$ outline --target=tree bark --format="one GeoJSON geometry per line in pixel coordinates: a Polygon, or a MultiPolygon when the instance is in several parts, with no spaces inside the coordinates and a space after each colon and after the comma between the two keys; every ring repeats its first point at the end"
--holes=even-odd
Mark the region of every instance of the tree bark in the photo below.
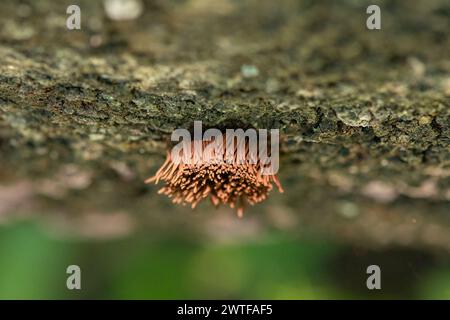
{"type": "Polygon", "coordinates": [[[53,1],[34,1],[26,12],[13,1],[0,2],[1,29],[0,34],[0,219],[5,222],[24,217],[36,217],[61,230],[94,237],[114,237],[139,230],[157,235],[180,233],[190,237],[253,236],[276,228],[300,236],[311,233],[322,234],[339,241],[357,243],[370,247],[403,246],[450,251],[450,40],[449,1],[398,1],[382,3],[382,30],[367,31],[365,7],[352,1],[335,3],[331,1],[146,1],[144,14],[131,22],[119,22],[108,18],[100,2],[81,1],[82,30],[65,29],[66,7],[53,1]],[[208,202],[195,210],[171,205],[169,200],[156,194],[158,187],[144,185],[143,181],[155,172],[164,159],[171,132],[177,128],[190,128],[195,120],[202,120],[204,127],[232,127],[279,128],[283,137],[280,177],[286,194],[273,194],[265,203],[248,209],[244,219],[237,219],[229,209],[215,210],[208,202]]]}

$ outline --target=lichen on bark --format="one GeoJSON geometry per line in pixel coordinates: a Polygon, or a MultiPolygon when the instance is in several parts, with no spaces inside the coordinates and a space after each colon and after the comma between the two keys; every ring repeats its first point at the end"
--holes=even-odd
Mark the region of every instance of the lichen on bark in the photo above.
{"type": "Polygon", "coordinates": [[[312,230],[346,241],[364,242],[371,247],[396,244],[450,250],[450,68],[449,1],[382,1],[383,27],[379,32],[365,29],[365,9],[370,2],[296,1],[145,1],[145,13],[133,22],[115,22],[106,17],[100,2],[80,1],[84,19],[81,32],[65,30],[65,2],[42,1],[30,3],[30,14],[22,17],[14,0],[0,3],[0,173],[4,195],[19,190],[23,198],[0,205],[0,213],[4,216],[35,214],[66,228],[83,225],[83,217],[95,214],[109,216],[120,215],[131,227],[163,234],[183,224],[186,233],[203,235],[219,215],[234,215],[226,210],[216,214],[207,204],[197,209],[198,214],[186,213],[184,208],[172,207],[166,199],[155,197],[155,187],[143,185],[143,181],[163,162],[167,139],[175,128],[189,128],[196,119],[211,127],[238,126],[280,129],[283,137],[280,177],[286,190],[285,195],[275,195],[264,204],[252,209],[245,223],[256,225],[258,231],[279,228],[297,234],[312,230]]]}

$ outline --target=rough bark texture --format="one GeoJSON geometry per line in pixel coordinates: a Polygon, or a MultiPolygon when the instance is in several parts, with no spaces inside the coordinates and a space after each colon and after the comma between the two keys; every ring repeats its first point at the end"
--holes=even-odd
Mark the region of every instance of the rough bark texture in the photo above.
{"type": "Polygon", "coordinates": [[[145,13],[138,19],[130,22],[112,21],[106,17],[100,1],[81,1],[82,31],[70,31],[65,28],[66,10],[71,1],[32,1],[20,7],[15,0],[0,2],[0,217],[4,222],[35,215],[60,230],[68,230],[87,236],[105,237],[120,236],[136,230],[157,234],[178,233],[219,238],[225,234],[246,237],[276,228],[296,234],[326,234],[333,239],[360,243],[371,247],[398,245],[450,251],[450,3],[446,1],[382,1],[382,31],[366,30],[366,8],[372,1],[233,1],[229,0],[147,1],[145,13]],[[169,200],[156,194],[157,187],[144,185],[143,180],[154,172],[163,161],[167,141],[175,128],[190,128],[195,119],[210,127],[232,127],[279,128],[284,138],[280,174],[286,193],[281,195],[275,193],[263,204],[249,209],[243,220],[237,220],[229,209],[217,210],[205,203],[193,212],[187,208],[172,206],[169,200]]]}

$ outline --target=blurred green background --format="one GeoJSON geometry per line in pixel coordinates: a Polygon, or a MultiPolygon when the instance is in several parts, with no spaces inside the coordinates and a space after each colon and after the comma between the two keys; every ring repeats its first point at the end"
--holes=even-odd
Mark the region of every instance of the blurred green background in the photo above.
{"type": "Polygon", "coordinates": [[[290,238],[277,233],[270,233],[250,242],[201,243],[187,242],[184,238],[158,241],[140,232],[131,237],[112,241],[58,239],[35,223],[28,222],[0,228],[0,299],[80,299],[84,298],[141,299],[231,298],[254,299],[336,299],[340,298],[367,299],[407,298],[450,299],[450,259],[400,248],[377,251],[338,245],[306,236],[301,239],[290,238]],[[371,264],[379,264],[382,274],[382,289],[369,291],[366,287],[366,267],[371,264]],[[73,264],[79,265],[82,273],[82,289],[70,291],[66,287],[66,267],[73,264]]]}

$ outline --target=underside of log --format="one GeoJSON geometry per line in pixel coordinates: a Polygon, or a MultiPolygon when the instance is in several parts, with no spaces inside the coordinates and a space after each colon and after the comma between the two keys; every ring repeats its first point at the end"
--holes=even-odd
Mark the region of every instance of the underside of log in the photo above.
{"type": "Polygon", "coordinates": [[[82,13],[82,29],[70,31],[65,26],[67,2],[35,1],[27,17],[21,17],[14,0],[2,0],[0,7],[0,222],[7,223],[25,218],[37,218],[58,229],[94,237],[122,235],[139,229],[157,235],[174,233],[202,237],[219,237],[221,228],[236,237],[246,237],[269,230],[278,229],[300,236],[306,233],[323,234],[337,241],[358,243],[371,247],[396,245],[450,251],[450,3],[446,1],[382,1],[382,30],[367,30],[365,9],[369,3],[349,1],[218,1],[146,1],[144,14],[132,22],[118,22],[107,18],[100,1],[79,1],[82,13]],[[207,202],[194,209],[171,205],[170,200],[156,194],[159,187],[143,183],[163,163],[172,130],[179,128],[190,128],[195,120],[201,120],[205,127],[245,127],[279,129],[282,137],[280,176],[285,194],[272,193],[268,200],[247,210],[243,219],[237,219],[230,209],[216,209],[207,202]]]}

